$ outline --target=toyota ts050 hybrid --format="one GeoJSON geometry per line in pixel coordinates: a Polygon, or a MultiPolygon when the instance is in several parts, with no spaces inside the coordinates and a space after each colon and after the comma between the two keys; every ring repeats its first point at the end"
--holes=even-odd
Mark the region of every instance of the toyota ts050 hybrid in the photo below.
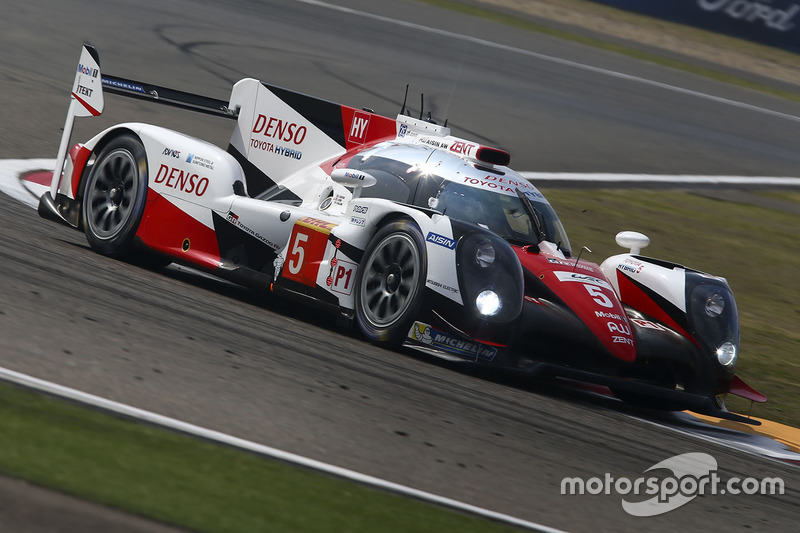
{"type": "Polygon", "coordinates": [[[443,358],[511,368],[537,376],[565,378],[605,386],[622,399],[670,409],[688,409],[730,419],[750,420],[725,410],[724,395],[734,393],[758,402],[766,399],[734,375],[739,348],[738,310],[726,279],[641,255],[648,238],[632,231],[619,234],[616,241],[631,251],[608,258],[600,265],[575,257],[557,214],[535,186],[508,167],[510,157],[506,152],[453,136],[447,127],[401,113],[394,119],[247,79],[235,83],[228,102],[102,74],[96,50],[87,44],[82,50],[51,188],[40,200],[39,214],[83,230],[91,247],[101,254],[186,264],[253,288],[291,297],[329,309],[341,324],[355,327],[371,342],[411,348],[443,358]],[[121,123],[68,150],[74,117],[100,115],[104,105],[104,91],[212,114],[236,121],[227,150],[184,134],[145,123],[121,123]]]}

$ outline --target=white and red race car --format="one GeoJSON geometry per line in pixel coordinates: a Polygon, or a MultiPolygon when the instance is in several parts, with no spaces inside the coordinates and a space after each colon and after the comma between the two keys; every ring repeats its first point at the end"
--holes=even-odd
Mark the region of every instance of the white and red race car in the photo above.
{"type": "Polygon", "coordinates": [[[731,392],[759,402],[767,399],[734,376],[739,347],[738,310],[725,279],[640,255],[648,238],[633,232],[621,232],[616,241],[632,251],[609,258],[600,265],[572,257],[569,240],[555,211],[535,186],[508,167],[508,153],[451,135],[449,128],[402,114],[393,119],[247,79],[235,83],[228,102],[101,74],[96,50],[86,44],[81,55],[51,189],[40,201],[39,214],[83,230],[92,248],[101,254],[157,264],[181,262],[255,289],[289,296],[331,310],[343,325],[356,326],[370,342],[404,346],[449,359],[501,366],[540,376],[553,376],[605,385],[623,399],[671,409],[689,409],[731,419],[750,420],[725,410],[724,395],[731,392]],[[100,115],[106,93],[120,94],[234,119],[235,125],[227,150],[181,133],[150,124],[124,122],[68,149],[74,117],[100,115]]]}

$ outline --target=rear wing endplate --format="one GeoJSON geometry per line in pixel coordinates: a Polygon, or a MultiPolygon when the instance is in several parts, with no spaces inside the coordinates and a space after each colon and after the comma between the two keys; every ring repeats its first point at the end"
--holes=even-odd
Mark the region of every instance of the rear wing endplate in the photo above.
{"type": "Polygon", "coordinates": [[[119,77],[102,74],[100,69],[99,54],[93,46],[84,43],[71,92],[71,99],[56,160],[50,194],[52,198],[56,198],[66,155],[69,145],[75,117],[99,116],[104,108],[104,93],[110,93],[226,118],[237,119],[238,110],[229,110],[227,101],[211,98],[119,77]]]}

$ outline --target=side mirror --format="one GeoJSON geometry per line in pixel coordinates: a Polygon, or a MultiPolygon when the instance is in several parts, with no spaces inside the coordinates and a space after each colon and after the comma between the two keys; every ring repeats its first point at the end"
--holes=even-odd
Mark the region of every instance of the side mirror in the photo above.
{"type": "Polygon", "coordinates": [[[353,199],[359,198],[363,187],[369,187],[377,184],[377,179],[369,173],[357,170],[342,168],[337,168],[332,171],[330,176],[333,181],[347,187],[353,187],[353,199]]]}
{"type": "Polygon", "coordinates": [[[650,244],[650,238],[641,233],[633,231],[622,231],[616,235],[616,243],[623,248],[629,248],[631,254],[636,255],[640,254],[642,249],[646,247],[650,244]]]}

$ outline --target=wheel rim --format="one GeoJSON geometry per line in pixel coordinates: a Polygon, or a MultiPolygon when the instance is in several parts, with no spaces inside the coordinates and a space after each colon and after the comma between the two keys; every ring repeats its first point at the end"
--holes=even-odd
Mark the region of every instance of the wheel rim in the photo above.
{"type": "Polygon", "coordinates": [[[375,247],[365,264],[360,295],[360,302],[365,318],[374,326],[383,328],[390,326],[401,318],[413,301],[418,288],[420,276],[420,254],[415,242],[406,234],[396,233],[386,237],[375,247]]]}
{"type": "Polygon", "coordinates": [[[114,237],[125,225],[134,209],[139,185],[139,174],[137,164],[132,154],[124,149],[118,149],[106,155],[94,170],[90,187],[84,200],[87,206],[87,222],[91,228],[94,235],[101,239],[108,239],[114,237]]]}

